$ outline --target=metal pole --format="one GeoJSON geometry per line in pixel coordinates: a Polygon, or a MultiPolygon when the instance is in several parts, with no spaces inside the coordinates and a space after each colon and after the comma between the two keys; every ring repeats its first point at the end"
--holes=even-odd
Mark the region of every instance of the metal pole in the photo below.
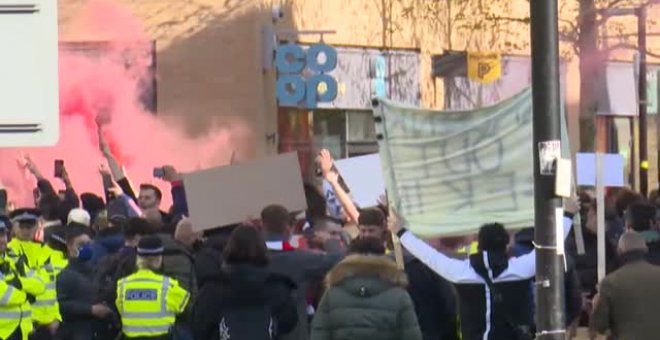
{"type": "Polygon", "coordinates": [[[640,167],[639,171],[640,181],[640,191],[645,197],[648,193],[648,141],[647,110],[647,78],[646,45],[646,24],[647,10],[645,5],[637,9],[638,31],[639,67],[638,91],[639,105],[639,151],[640,167]]]}
{"type": "MultiPolygon", "coordinates": [[[[563,282],[564,271],[563,258],[557,251],[557,234],[562,232],[563,216],[557,216],[562,202],[555,194],[554,183],[556,170],[542,173],[541,160],[547,157],[542,157],[541,150],[561,141],[560,128],[560,82],[558,36],[558,0],[530,0],[533,103],[533,129],[535,218],[536,266],[536,317],[537,339],[564,340],[565,336],[563,282]]],[[[560,156],[555,151],[554,156],[560,156]]]]}

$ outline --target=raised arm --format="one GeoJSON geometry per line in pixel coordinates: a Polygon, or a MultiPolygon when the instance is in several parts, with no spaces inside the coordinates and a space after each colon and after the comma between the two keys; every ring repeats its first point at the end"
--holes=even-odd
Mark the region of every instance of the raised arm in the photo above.
{"type": "Polygon", "coordinates": [[[65,185],[65,201],[71,204],[72,207],[80,207],[80,201],[71,181],[67,170],[64,167],[62,174],[62,180],[65,185]]]}
{"type": "Polygon", "coordinates": [[[388,218],[388,225],[391,232],[396,234],[400,239],[402,245],[413,255],[432,270],[447,280],[455,283],[468,282],[480,282],[478,276],[471,268],[468,260],[460,260],[451,258],[443,254],[415,236],[413,233],[404,228],[403,222],[395,213],[391,212],[388,218]]]}
{"type": "MultiPolygon", "coordinates": [[[[506,277],[510,275],[516,278],[520,278],[524,279],[531,278],[536,274],[536,249],[533,249],[532,251],[522,256],[510,260],[509,267],[505,273],[499,279],[506,279],[506,277]]],[[[566,212],[563,219],[563,240],[565,240],[570,232],[573,220],[573,214],[566,212]]]]}
{"type": "Polygon", "coordinates": [[[8,193],[1,180],[0,181],[0,215],[6,215],[7,211],[8,201],[8,193]]]}
{"type": "Polygon", "coordinates": [[[348,193],[344,189],[340,182],[340,178],[338,173],[333,167],[333,161],[332,157],[327,149],[322,149],[317,158],[317,162],[318,162],[325,180],[331,185],[336,197],[339,201],[343,208],[345,213],[350,220],[356,223],[358,222],[359,212],[348,193]]]}
{"type": "Polygon", "coordinates": [[[126,175],[114,156],[111,151],[104,137],[103,132],[100,126],[97,131],[98,133],[99,147],[103,155],[107,162],[108,167],[115,181],[125,194],[129,196],[132,199],[137,202],[137,197],[126,175]]]}
{"type": "Polygon", "coordinates": [[[41,196],[48,195],[57,195],[51,183],[45,178],[40,170],[28,154],[25,154],[20,157],[18,161],[20,165],[26,169],[36,178],[37,182],[37,187],[41,196]]]}
{"type": "Polygon", "coordinates": [[[103,186],[104,192],[105,202],[110,202],[113,197],[112,189],[114,188],[114,183],[112,179],[112,176],[109,170],[105,164],[101,164],[99,167],[99,174],[101,175],[103,186]]]}
{"type": "Polygon", "coordinates": [[[162,179],[170,183],[173,205],[172,220],[176,222],[185,216],[189,216],[186,194],[182,177],[174,167],[170,165],[167,165],[163,167],[164,175],[162,179]]]}

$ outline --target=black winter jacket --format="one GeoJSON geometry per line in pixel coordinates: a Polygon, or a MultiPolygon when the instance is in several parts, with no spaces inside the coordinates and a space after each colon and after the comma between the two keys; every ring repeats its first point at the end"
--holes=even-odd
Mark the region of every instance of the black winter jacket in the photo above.
{"type": "MultiPolygon", "coordinates": [[[[283,276],[269,273],[267,268],[243,264],[239,265],[225,265],[219,275],[207,279],[199,291],[193,309],[193,318],[192,327],[195,339],[201,339],[216,340],[221,339],[220,334],[222,313],[237,308],[261,308],[261,306],[268,305],[277,324],[278,335],[286,334],[295,328],[298,321],[296,306],[292,294],[296,287],[291,280],[283,276]]],[[[252,340],[265,340],[263,330],[253,327],[255,333],[243,337],[252,340]]],[[[244,320],[246,328],[255,324],[256,320],[244,320]]],[[[231,324],[228,331],[232,334],[231,324]]]]}
{"type": "Polygon", "coordinates": [[[92,314],[92,306],[97,302],[96,289],[93,280],[92,268],[87,264],[79,262],[76,260],[71,260],[67,266],[59,274],[56,281],[57,295],[63,320],[59,333],[63,339],[82,340],[90,340],[94,338],[94,332],[100,325],[100,321],[95,318],[92,314]]]}
{"type": "Polygon", "coordinates": [[[420,261],[404,250],[405,271],[409,282],[407,290],[413,301],[419,324],[424,340],[458,340],[460,333],[458,319],[458,300],[456,292],[452,284],[431,270],[420,261]]]}

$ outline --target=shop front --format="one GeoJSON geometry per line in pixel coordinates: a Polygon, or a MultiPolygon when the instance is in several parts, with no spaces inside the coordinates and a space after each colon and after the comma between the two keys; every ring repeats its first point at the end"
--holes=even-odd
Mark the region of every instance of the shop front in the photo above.
{"type": "Polygon", "coordinates": [[[331,47],[334,51],[326,55],[313,45],[296,45],[307,52],[305,59],[299,52],[287,58],[278,53],[291,53],[292,49],[282,51],[281,46],[276,53],[276,66],[278,73],[278,149],[280,153],[294,151],[299,152],[304,177],[310,180],[314,173],[314,155],[322,148],[328,148],[336,159],[374,153],[378,151],[371,108],[371,99],[377,96],[384,97],[411,105],[421,105],[420,80],[420,52],[408,50],[393,50],[385,51],[376,49],[353,47],[331,47]],[[289,71],[294,71],[286,65],[294,57],[300,60],[306,60],[307,65],[298,75],[306,81],[291,79],[289,71]],[[304,87],[304,94],[299,90],[304,87]]]}

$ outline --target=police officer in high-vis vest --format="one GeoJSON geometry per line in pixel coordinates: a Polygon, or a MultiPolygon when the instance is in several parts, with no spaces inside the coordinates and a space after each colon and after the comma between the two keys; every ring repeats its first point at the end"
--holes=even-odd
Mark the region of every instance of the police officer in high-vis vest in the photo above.
{"type": "Polygon", "coordinates": [[[56,292],[55,276],[48,272],[48,267],[44,266],[50,254],[49,250],[41,243],[34,240],[38,227],[40,212],[35,209],[26,208],[13,211],[11,216],[14,227],[14,237],[8,244],[9,249],[14,256],[17,269],[20,274],[31,270],[36,271],[46,284],[46,291],[32,302],[32,318],[37,327],[30,338],[34,340],[48,340],[53,338],[62,320],[59,310],[56,292]]]}
{"type": "Polygon", "coordinates": [[[156,273],[162,266],[164,248],[162,241],[157,237],[149,236],[141,239],[138,244],[137,253],[137,272],[117,281],[117,295],[116,306],[121,318],[123,336],[128,339],[171,339],[171,330],[175,322],[176,316],[184,311],[190,299],[190,295],[176,280],[156,273]]]}
{"type": "Polygon", "coordinates": [[[36,297],[44,293],[45,289],[45,285],[42,279],[33,271],[29,271],[23,275],[19,274],[11,256],[9,256],[7,246],[10,227],[5,220],[0,220],[0,324],[0,339],[17,340],[24,340],[28,339],[29,334],[33,331],[31,301],[34,301],[36,297]]]}

